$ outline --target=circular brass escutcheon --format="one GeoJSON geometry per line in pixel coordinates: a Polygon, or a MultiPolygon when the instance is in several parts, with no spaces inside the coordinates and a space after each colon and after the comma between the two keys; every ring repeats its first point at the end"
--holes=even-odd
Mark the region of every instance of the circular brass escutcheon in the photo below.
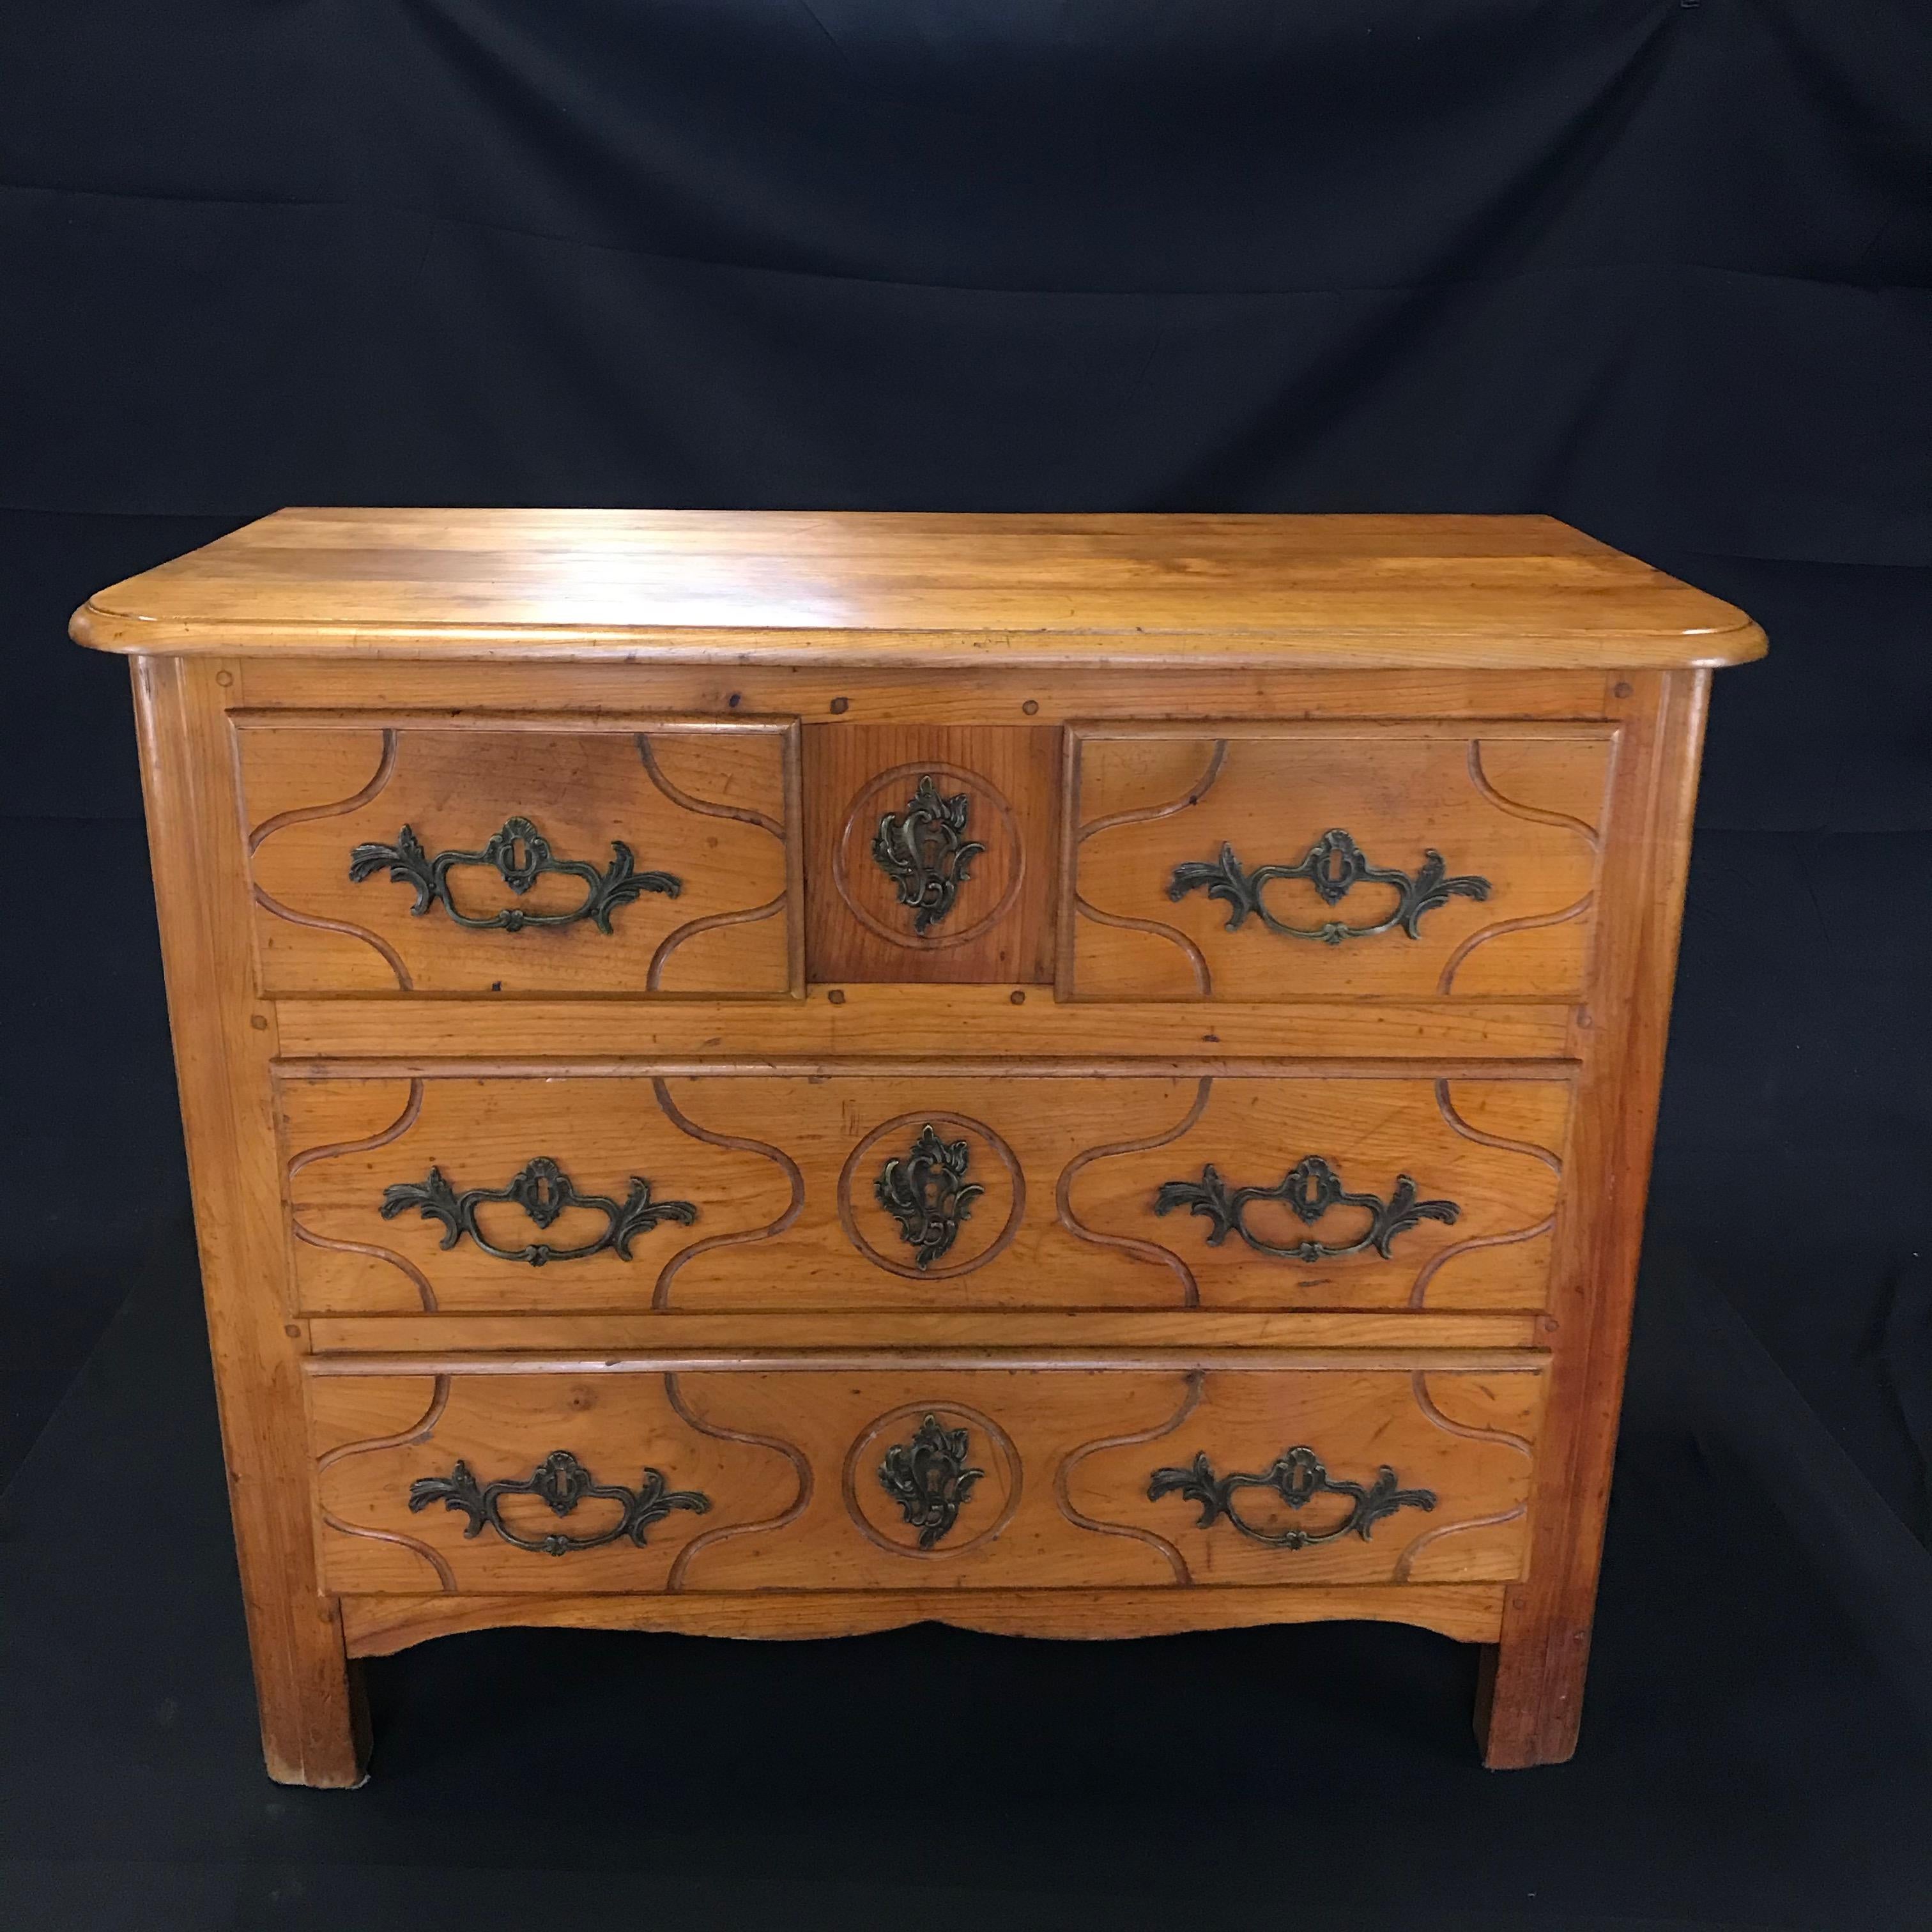
{"type": "Polygon", "coordinates": [[[865,928],[896,945],[912,950],[935,951],[962,946],[981,937],[1006,916],[1018,900],[1025,871],[1024,848],[1016,814],[1004,795],[980,775],[943,762],[898,765],[875,776],[853,798],[835,845],[832,868],[834,886],[848,908],[865,928]],[[914,932],[912,910],[899,902],[895,881],[873,856],[872,845],[883,817],[902,813],[922,778],[930,776],[942,793],[968,798],[966,838],[987,848],[973,860],[955,905],[939,923],[924,933],[914,932]]]}
{"type": "Polygon", "coordinates": [[[913,1282],[942,1282],[972,1272],[1003,1254],[1017,1237],[1024,1214],[1026,1188],[1021,1164],[1006,1142],[985,1122],[941,1109],[902,1114],[870,1130],[854,1147],[840,1173],[836,1198],[840,1222],[848,1239],[866,1259],[888,1272],[913,1282]],[[928,1124],[945,1143],[964,1142],[968,1152],[964,1180],[985,1190],[969,1208],[945,1254],[922,1269],[896,1219],[877,1198],[875,1187],[888,1159],[906,1157],[928,1124]]]}
{"type": "Polygon", "coordinates": [[[1012,1518],[1021,1499],[1023,1474],[1017,1450],[1004,1428],[982,1412],[962,1405],[934,1400],[906,1403],[878,1416],[862,1431],[846,1456],[842,1473],[842,1494],[849,1516],[868,1541],[894,1554],[931,1561],[957,1556],[986,1544],[1001,1532],[1012,1518]],[[967,1431],[966,1466],[981,1471],[960,1506],[956,1522],[928,1548],[920,1546],[920,1528],[906,1519],[904,1507],[881,1481],[880,1471],[889,1448],[912,1444],[929,1414],[943,1431],[967,1431]]]}

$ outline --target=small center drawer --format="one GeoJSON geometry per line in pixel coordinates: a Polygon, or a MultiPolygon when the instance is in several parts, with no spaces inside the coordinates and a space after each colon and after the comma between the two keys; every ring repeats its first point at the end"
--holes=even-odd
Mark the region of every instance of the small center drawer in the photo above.
{"type": "Polygon", "coordinates": [[[314,1376],[310,1400],[327,1588],[347,1593],[623,1592],[1018,1588],[1496,1582],[1522,1574],[1528,1501],[1546,1376],[1535,1354],[1484,1363],[1419,1354],[1394,1366],[1333,1361],[1282,1369],[821,1365],[685,1372],[664,1365],[578,1375],[504,1361],[488,1372],[335,1372],[314,1376]]]}
{"type": "Polygon", "coordinates": [[[1408,1071],[1346,1078],[1288,1066],[1266,1076],[852,1074],[284,1078],[279,1087],[298,1302],[306,1312],[1027,1309],[1534,1310],[1544,1304],[1573,1090],[1568,1068],[1526,1066],[1515,1078],[1408,1071]]]}
{"type": "Polygon", "coordinates": [[[268,996],[343,993],[782,994],[802,988],[796,728],[786,724],[648,719],[392,717],[280,713],[238,715],[235,729],[248,836],[258,983],[268,996]]]}

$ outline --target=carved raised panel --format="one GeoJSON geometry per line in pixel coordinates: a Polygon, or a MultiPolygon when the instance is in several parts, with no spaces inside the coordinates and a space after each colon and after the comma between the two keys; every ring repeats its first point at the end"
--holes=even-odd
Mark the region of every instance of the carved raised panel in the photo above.
{"type": "Polygon", "coordinates": [[[309,1391],[327,1574],[333,1588],[370,1592],[667,1589],[682,1575],[686,1552],[737,1531],[780,1527],[794,1516],[802,1486],[796,1453],[783,1442],[698,1426],[683,1412],[675,1376],[478,1376],[316,1377],[309,1391]]]}
{"type": "Polygon", "coordinates": [[[1470,1582],[1512,1579],[1520,1574],[1534,1450],[1545,1396],[1545,1376],[1528,1370],[1508,1373],[1430,1370],[1199,1373],[1185,1379],[1181,1399],[1161,1429],[1098,1441],[1075,1452],[1061,1484],[1066,1511],[1084,1528],[1156,1546],[1178,1582],[1255,1586],[1292,1581],[1470,1582]],[[1436,1404],[1439,1394],[1473,1421],[1452,1421],[1436,1404]]]}
{"type": "Polygon", "coordinates": [[[1078,728],[1060,992],[1067,998],[1210,998],[1268,1002],[1377,996],[1578,997],[1584,991],[1598,854],[1616,732],[1611,725],[1389,724],[1078,728]]]}
{"type": "Polygon", "coordinates": [[[1544,1304],[1572,1089],[1567,1077],[1441,1078],[1412,1074],[1376,1077],[720,1076],[284,1080],[280,1085],[299,1305],[310,1313],[941,1310],[1534,1310],[1544,1304]]]}
{"type": "Polygon", "coordinates": [[[406,716],[364,723],[353,714],[244,716],[236,730],[250,837],[257,967],[262,990],[273,995],[346,992],[783,993],[802,984],[796,729],[782,725],[570,720],[464,722],[406,716]]]}

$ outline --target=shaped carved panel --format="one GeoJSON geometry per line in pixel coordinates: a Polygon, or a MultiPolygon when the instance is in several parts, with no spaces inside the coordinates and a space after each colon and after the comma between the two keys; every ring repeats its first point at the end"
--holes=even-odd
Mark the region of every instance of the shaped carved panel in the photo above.
{"type": "Polygon", "coordinates": [[[406,715],[364,725],[351,714],[246,716],[236,732],[250,843],[259,981],[268,994],[358,992],[784,994],[802,986],[795,728],[778,724],[555,719],[468,722],[406,715]]]}
{"type": "Polygon", "coordinates": [[[313,1378],[309,1400],[328,1586],[364,1592],[655,1591],[680,1588],[687,1569],[710,1545],[794,1520],[811,1491],[811,1472],[788,1438],[716,1428],[691,1413],[678,1376],[405,1375],[313,1378]]]}
{"type": "Polygon", "coordinates": [[[1314,1366],[1286,1370],[784,1367],[560,1374],[526,1364],[506,1373],[313,1375],[310,1404],[328,1588],[352,1594],[699,1592],[1491,1582],[1522,1574],[1529,1488],[1545,1379],[1539,1358],[1482,1370],[1420,1354],[1394,1367],[1314,1366]]]}
{"type": "Polygon", "coordinates": [[[1510,1078],[1243,1077],[673,1076],[284,1079],[279,1086],[298,1301],[310,1312],[967,1309],[1532,1310],[1544,1304],[1572,1092],[1568,1076],[1510,1078]]]}
{"type": "Polygon", "coordinates": [[[1442,1370],[1420,1357],[1412,1367],[1342,1372],[1214,1371],[1173,1378],[1174,1408],[1156,1428],[1100,1440],[1076,1451],[1060,1472],[1066,1511],[1086,1527],[1155,1550],[1181,1583],[1255,1586],[1294,1582],[1464,1582],[1512,1580],[1522,1574],[1535,1441],[1542,1419],[1546,1377],[1539,1367],[1507,1372],[1442,1370]]]}
{"type": "Polygon", "coordinates": [[[1371,996],[1576,998],[1583,993],[1615,728],[1612,725],[1388,724],[1090,728],[1075,732],[1075,787],[1060,987],[1065,998],[1217,998],[1268,1002],[1371,996]]]}

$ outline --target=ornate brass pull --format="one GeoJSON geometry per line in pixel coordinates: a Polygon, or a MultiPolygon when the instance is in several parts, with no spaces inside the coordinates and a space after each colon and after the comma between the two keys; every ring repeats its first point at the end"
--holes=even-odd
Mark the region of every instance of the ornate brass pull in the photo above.
{"type": "Polygon", "coordinates": [[[629,1261],[632,1240],[668,1219],[689,1226],[698,1218],[698,1207],[685,1201],[652,1201],[650,1181],[632,1175],[628,1196],[621,1203],[610,1197],[581,1195],[554,1160],[541,1156],[529,1163],[506,1186],[496,1190],[470,1189],[458,1195],[436,1167],[432,1166],[424,1184],[394,1184],[386,1188],[380,1212],[386,1220],[413,1208],[425,1219],[442,1221],[446,1231],[439,1246],[452,1250],[466,1234],[484,1252],[497,1258],[541,1267],[550,1261],[582,1258],[610,1248],[622,1260],[629,1261]],[[480,1230],[475,1216],[480,1205],[504,1202],[519,1205],[539,1229],[547,1229],[569,1208],[584,1208],[602,1212],[608,1217],[606,1229],[596,1240],[574,1247],[559,1248],[540,1242],[512,1250],[494,1244],[480,1230]]]}
{"type": "Polygon", "coordinates": [[[927,1413],[910,1442],[889,1447],[878,1472],[881,1485],[900,1504],[905,1522],[920,1528],[919,1547],[931,1549],[950,1532],[983,1470],[965,1466],[969,1451],[969,1431],[964,1428],[950,1431],[940,1426],[934,1414],[927,1413]]]}
{"type": "Polygon", "coordinates": [[[942,799],[933,775],[922,775],[903,814],[882,815],[872,848],[874,861],[895,880],[899,903],[914,910],[914,932],[922,934],[946,918],[953,907],[960,886],[968,881],[970,862],[987,849],[983,844],[964,841],[970,806],[968,793],[942,799]]]}
{"type": "Polygon", "coordinates": [[[637,872],[632,849],[621,841],[612,841],[614,860],[603,872],[586,861],[558,859],[531,820],[519,816],[509,818],[481,850],[428,854],[411,826],[405,824],[394,844],[362,844],[352,848],[348,874],[352,883],[363,883],[386,868],[391,881],[411,885],[417,893],[411,915],[422,916],[440,904],[456,923],[471,929],[518,932],[526,928],[565,927],[587,919],[602,932],[610,934],[612,912],[649,891],[676,898],[682,891],[682,880],[665,872],[637,872]],[[466,915],[455,905],[449,890],[448,874],[454,868],[471,866],[491,866],[510,891],[521,896],[544,874],[566,874],[583,880],[587,889],[584,903],[568,911],[543,914],[511,908],[486,917],[466,915]]]}
{"type": "Polygon", "coordinates": [[[561,1449],[551,1452],[528,1479],[497,1480],[481,1486],[465,1461],[458,1460],[449,1478],[420,1478],[412,1483],[408,1504],[412,1514],[438,1502],[469,1517],[464,1537],[475,1538],[486,1526],[506,1541],[520,1549],[554,1556],[594,1548],[626,1538],[640,1548],[646,1544],[648,1528],[676,1509],[702,1514],[712,1507],[710,1498],[698,1491],[668,1491],[662,1472],[646,1466],[635,1492],[619,1485],[598,1484],[572,1453],[561,1449]],[[537,1496],[560,1518],[570,1515],[585,1498],[620,1502],[624,1511],[616,1525],[592,1535],[573,1538],[557,1532],[526,1538],[506,1525],[499,1511],[502,1498],[523,1495],[537,1496]]]}
{"type": "Polygon", "coordinates": [[[985,1192],[982,1186],[965,1181],[970,1155],[966,1140],[945,1142],[929,1122],[922,1127],[905,1157],[887,1160],[875,1183],[875,1196],[880,1204],[898,1221],[902,1239],[914,1249],[916,1264],[922,1270],[950,1250],[974,1202],[985,1192]]]}
{"type": "Polygon", "coordinates": [[[1213,1165],[1204,1166],[1200,1181],[1171,1180],[1161,1185],[1153,1205],[1156,1216],[1182,1208],[1211,1222],[1208,1244],[1220,1246],[1232,1232],[1258,1252],[1306,1262],[1336,1258],[1372,1247],[1386,1260],[1395,1237],[1426,1219],[1453,1225],[1462,1210],[1451,1200],[1418,1200],[1416,1183],[1408,1174],[1398,1174],[1394,1192],[1387,1202],[1374,1195],[1346,1190],[1333,1166],[1318,1156],[1305,1157],[1274,1186],[1230,1189],[1213,1165]],[[1284,1204],[1304,1224],[1312,1226],[1336,1206],[1355,1206],[1370,1211],[1370,1222],[1356,1239],[1342,1244],[1310,1240],[1286,1246],[1269,1243],[1255,1234],[1245,1224],[1244,1211],[1256,1200],[1284,1204]]]}
{"type": "Polygon", "coordinates": [[[1267,1471],[1258,1474],[1235,1472],[1216,1478],[1206,1452],[1198,1453],[1190,1467],[1156,1468],[1150,1478],[1148,1493],[1151,1502],[1177,1492],[1202,1506],[1197,1527],[1207,1530],[1224,1516],[1241,1535],[1270,1547],[1295,1550],[1325,1544],[1353,1534],[1367,1541],[1376,1522],[1406,1506],[1430,1512],[1437,1505],[1437,1494],[1426,1489],[1400,1489],[1393,1469],[1382,1465],[1371,1486],[1332,1477],[1312,1448],[1298,1445],[1286,1450],[1267,1471]],[[1268,1489],[1297,1512],[1317,1495],[1330,1494],[1352,1498],[1353,1507],[1341,1522],[1326,1531],[1312,1532],[1292,1525],[1277,1531],[1266,1530],[1243,1519],[1232,1500],[1236,1490],[1256,1487],[1268,1489]]]}
{"type": "Polygon", "coordinates": [[[1226,842],[1215,862],[1186,862],[1175,867],[1166,896],[1176,902],[1190,892],[1202,889],[1232,908],[1226,929],[1237,931],[1251,913],[1276,934],[1337,945],[1347,939],[1371,937],[1399,927],[1412,939],[1419,938],[1418,924],[1424,913],[1447,903],[1451,895],[1486,901],[1492,890],[1490,880],[1477,875],[1449,878],[1441,854],[1426,848],[1423,866],[1415,874],[1371,865],[1346,830],[1331,828],[1293,866],[1268,865],[1246,872],[1226,842]],[[1398,898],[1388,916],[1376,922],[1355,926],[1336,920],[1311,928],[1293,926],[1271,915],[1263,902],[1263,888],[1280,879],[1298,879],[1312,884],[1325,904],[1336,905],[1360,883],[1386,885],[1396,890],[1398,898]]]}

